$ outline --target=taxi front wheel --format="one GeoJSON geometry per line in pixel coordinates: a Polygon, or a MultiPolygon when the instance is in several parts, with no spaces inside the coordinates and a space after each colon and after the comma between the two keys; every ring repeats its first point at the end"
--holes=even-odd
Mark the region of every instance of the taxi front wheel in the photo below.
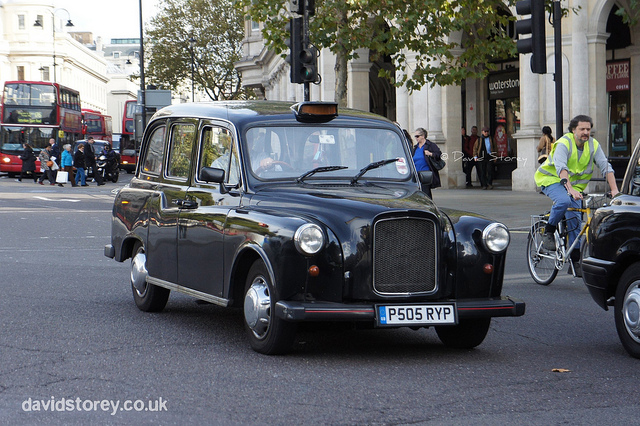
{"type": "Polygon", "coordinates": [[[142,244],[137,242],[133,250],[133,254],[131,258],[131,266],[130,279],[134,300],[139,309],[146,312],[158,312],[163,310],[167,303],[170,292],[168,289],[151,284],[147,282],[146,255],[142,244]]]}
{"type": "Polygon", "coordinates": [[[614,312],[616,327],[619,337],[623,346],[630,355],[636,358],[640,358],[640,262],[636,262],[627,268],[620,278],[616,291],[614,312]]]}
{"type": "Polygon", "coordinates": [[[273,286],[266,267],[262,261],[255,261],[251,267],[248,274],[245,287],[244,307],[243,309],[245,329],[252,348],[257,352],[270,355],[285,353],[289,351],[295,338],[296,324],[282,319],[275,315],[275,304],[273,286]]]}

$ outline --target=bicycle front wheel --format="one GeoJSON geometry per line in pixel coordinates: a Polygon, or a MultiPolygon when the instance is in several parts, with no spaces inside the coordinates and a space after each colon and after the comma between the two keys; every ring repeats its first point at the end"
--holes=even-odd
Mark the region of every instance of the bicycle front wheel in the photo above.
{"type": "Polygon", "coordinates": [[[530,274],[536,283],[542,285],[548,285],[556,278],[558,271],[556,268],[556,251],[546,251],[542,246],[542,236],[545,231],[546,221],[541,220],[533,224],[528,235],[527,248],[527,263],[530,274]]]}

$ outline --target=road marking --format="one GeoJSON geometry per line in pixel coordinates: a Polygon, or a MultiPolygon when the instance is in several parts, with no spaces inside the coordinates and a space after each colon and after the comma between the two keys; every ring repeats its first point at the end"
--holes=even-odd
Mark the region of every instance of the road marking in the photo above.
{"type": "Polygon", "coordinates": [[[46,197],[38,196],[34,196],[34,198],[46,201],[63,201],[74,202],[78,202],[81,200],[77,199],[51,199],[46,197]]]}

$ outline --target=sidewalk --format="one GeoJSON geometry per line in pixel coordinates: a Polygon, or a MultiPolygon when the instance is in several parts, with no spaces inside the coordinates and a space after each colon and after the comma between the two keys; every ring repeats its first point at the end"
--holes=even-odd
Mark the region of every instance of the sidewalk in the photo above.
{"type": "MultiPolygon", "coordinates": [[[[477,186],[473,188],[444,189],[440,188],[433,190],[434,202],[439,206],[481,214],[497,221],[504,223],[511,230],[528,230],[530,223],[530,215],[545,212],[551,208],[551,200],[547,197],[536,192],[512,191],[510,185],[504,182],[498,181],[492,190],[483,190],[477,186]]],[[[48,185],[42,186],[27,180],[22,183],[15,182],[15,180],[2,175],[0,182],[1,199],[12,197],[8,194],[21,194],[46,193],[54,197],[85,196],[112,195],[113,190],[124,185],[128,180],[114,184],[96,187],[95,183],[90,183],[90,187],[78,188],[71,188],[68,184],[63,188],[48,185]]]]}
{"type": "Polygon", "coordinates": [[[527,230],[530,225],[530,215],[544,212],[549,210],[551,206],[551,201],[547,196],[535,192],[513,191],[508,187],[495,186],[493,190],[483,190],[478,187],[466,189],[433,189],[433,199],[438,206],[478,213],[505,224],[511,230],[527,230]]]}

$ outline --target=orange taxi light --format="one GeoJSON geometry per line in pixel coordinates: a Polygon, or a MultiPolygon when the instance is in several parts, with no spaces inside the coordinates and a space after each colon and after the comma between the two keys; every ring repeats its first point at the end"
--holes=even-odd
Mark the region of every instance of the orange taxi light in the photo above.
{"type": "Polygon", "coordinates": [[[291,106],[297,120],[301,122],[327,122],[338,116],[338,104],[334,102],[302,102],[291,106]]]}
{"type": "Polygon", "coordinates": [[[320,271],[318,266],[314,265],[312,265],[311,267],[310,265],[308,272],[311,277],[316,277],[319,275],[320,271]]]}
{"type": "Polygon", "coordinates": [[[331,103],[317,103],[309,104],[311,103],[300,104],[299,112],[300,114],[319,115],[337,115],[337,104],[331,103]]]}

